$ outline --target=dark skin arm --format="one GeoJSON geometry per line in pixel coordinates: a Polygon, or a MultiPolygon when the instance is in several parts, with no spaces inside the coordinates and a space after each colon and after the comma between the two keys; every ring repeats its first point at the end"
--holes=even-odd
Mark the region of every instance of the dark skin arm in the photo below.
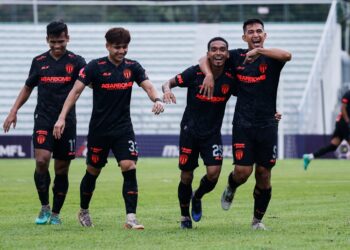
{"type": "Polygon", "coordinates": [[[12,123],[13,127],[14,128],[16,127],[17,119],[17,113],[18,111],[28,99],[30,96],[33,89],[25,85],[21,90],[15,102],[8,115],[3,124],[3,129],[6,134],[10,129],[12,123]]]}
{"type": "Polygon", "coordinates": [[[173,78],[169,80],[162,85],[163,97],[163,99],[164,103],[168,104],[172,103],[176,104],[176,98],[174,94],[171,91],[172,88],[176,87],[176,83],[175,78],[173,78]]]}
{"type": "Polygon", "coordinates": [[[199,62],[199,66],[201,70],[204,74],[205,76],[202,87],[200,90],[200,94],[202,94],[206,96],[208,96],[208,98],[212,98],[213,97],[214,83],[214,77],[210,67],[209,61],[206,55],[205,57],[200,58],[199,62]]]}

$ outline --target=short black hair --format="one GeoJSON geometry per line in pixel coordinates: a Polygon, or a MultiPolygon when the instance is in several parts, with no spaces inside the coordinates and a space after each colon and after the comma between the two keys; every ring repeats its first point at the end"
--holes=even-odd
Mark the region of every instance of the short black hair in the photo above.
{"type": "Polygon", "coordinates": [[[260,19],[248,19],[244,22],[243,27],[243,31],[245,34],[246,28],[246,26],[249,25],[257,23],[261,24],[264,30],[264,24],[262,20],[260,19]]]}
{"type": "Polygon", "coordinates": [[[47,36],[51,35],[54,36],[60,36],[62,32],[65,32],[65,35],[68,36],[68,30],[67,26],[64,22],[63,20],[57,20],[49,23],[46,28],[47,32],[47,36]]]}
{"type": "Polygon", "coordinates": [[[130,32],[128,30],[121,27],[116,27],[118,28],[113,28],[109,29],[105,35],[105,38],[108,43],[113,44],[129,44],[131,40],[130,32]]]}
{"type": "Polygon", "coordinates": [[[211,43],[215,41],[222,41],[226,44],[227,50],[229,46],[228,47],[228,43],[224,38],[220,37],[215,37],[211,39],[210,39],[207,45],[208,52],[210,49],[211,43]]]}

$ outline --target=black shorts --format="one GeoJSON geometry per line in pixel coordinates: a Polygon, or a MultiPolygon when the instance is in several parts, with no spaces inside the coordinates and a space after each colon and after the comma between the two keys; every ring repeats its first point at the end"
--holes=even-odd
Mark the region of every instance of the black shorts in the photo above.
{"type": "Polygon", "coordinates": [[[336,121],[335,128],[332,138],[337,137],[341,139],[341,142],[344,139],[348,141],[350,140],[350,130],[348,126],[345,121],[341,120],[337,122],[336,121]]]}
{"type": "Polygon", "coordinates": [[[74,126],[67,127],[65,128],[61,138],[58,140],[53,137],[53,127],[48,128],[47,126],[42,126],[39,124],[35,124],[34,127],[33,136],[32,134],[33,144],[35,149],[45,149],[53,153],[53,158],[61,160],[70,160],[75,158],[76,148],[76,127],[74,126]]]}
{"type": "Polygon", "coordinates": [[[258,128],[251,128],[233,127],[232,136],[232,147],[234,160],[234,164],[244,166],[251,166],[255,163],[260,166],[271,168],[275,165],[277,156],[277,142],[278,138],[277,136],[278,130],[278,126],[270,126],[272,127],[258,128]]]}
{"type": "Polygon", "coordinates": [[[135,136],[133,131],[131,131],[119,136],[101,136],[90,134],[88,135],[87,144],[87,156],[86,163],[96,168],[101,168],[105,166],[108,161],[107,160],[110,151],[111,149],[118,163],[123,160],[132,160],[137,162],[138,156],[138,151],[137,144],[135,140],[135,136]]]}
{"type": "Polygon", "coordinates": [[[198,167],[198,163],[199,153],[203,161],[206,166],[211,166],[222,165],[223,157],[223,150],[221,134],[216,134],[204,139],[199,139],[186,132],[181,130],[180,136],[179,151],[179,169],[186,171],[192,171],[198,167]]]}

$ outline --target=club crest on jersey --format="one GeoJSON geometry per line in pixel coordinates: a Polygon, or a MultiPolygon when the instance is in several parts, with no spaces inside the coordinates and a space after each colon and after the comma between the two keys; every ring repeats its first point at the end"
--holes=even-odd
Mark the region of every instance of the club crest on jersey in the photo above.
{"type": "Polygon", "coordinates": [[[46,137],[48,133],[47,131],[43,130],[38,130],[37,132],[36,130],[37,137],[36,139],[38,144],[42,144],[46,141],[46,137]]]}
{"type": "Polygon", "coordinates": [[[46,140],[46,136],[44,135],[38,135],[37,138],[37,143],[39,144],[43,144],[46,140]]]}
{"type": "Polygon", "coordinates": [[[188,155],[182,154],[179,156],[179,161],[180,165],[185,165],[187,163],[188,159],[188,155]]]}
{"type": "Polygon", "coordinates": [[[244,154],[243,150],[236,150],[235,153],[235,157],[237,160],[241,160],[243,158],[244,154]]]}
{"type": "Polygon", "coordinates": [[[95,165],[98,161],[99,163],[99,155],[93,154],[91,156],[91,160],[95,165]]]}
{"type": "Polygon", "coordinates": [[[221,87],[221,91],[224,95],[227,94],[230,89],[230,86],[227,84],[223,84],[221,87]]]}
{"type": "Polygon", "coordinates": [[[126,79],[130,79],[132,75],[132,73],[130,69],[124,69],[123,74],[123,75],[126,79]]]}
{"type": "Polygon", "coordinates": [[[70,64],[66,64],[65,69],[68,74],[71,74],[74,70],[74,65],[69,63],[70,64]]]}
{"type": "Polygon", "coordinates": [[[263,74],[266,72],[268,65],[265,63],[263,63],[259,65],[259,71],[263,74]]]}

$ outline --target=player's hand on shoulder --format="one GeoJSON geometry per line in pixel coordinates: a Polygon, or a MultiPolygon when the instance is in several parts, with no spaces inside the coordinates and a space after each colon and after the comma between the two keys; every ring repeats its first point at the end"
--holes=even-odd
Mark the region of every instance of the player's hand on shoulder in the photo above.
{"type": "Polygon", "coordinates": [[[207,74],[204,79],[203,82],[202,87],[201,85],[199,93],[204,95],[208,97],[208,98],[212,98],[213,97],[214,83],[214,79],[213,75],[209,74],[207,74]]]}
{"type": "Polygon", "coordinates": [[[164,105],[160,98],[156,98],[156,100],[153,106],[152,111],[155,115],[159,115],[160,113],[164,112],[164,105]]]}
{"type": "Polygon", "coordinates": [[[12,124],[13,124],[13,128],[17,127],[16,126],[17,120],[17,114],[12,112],[11,111],[5,120],[3,124],[3,129],[6,134],[10,129],[11,125],[12,124]]]}
{"type": "Polygon", "coordinates": [[[172,93],[174,92],[168,91],[164,93],[163,96],[163,102],[167,104],[171,104],[172,103],[176,104],[176,98],[174,94],[172,93]]]}
{"type": "Polygon", "coordinates": [[[65,127],[65,120],[63,119],[58,119],[55,124],[54,127],[53,131],[53,135],[56,139],[60,139],[65,127]]]}

